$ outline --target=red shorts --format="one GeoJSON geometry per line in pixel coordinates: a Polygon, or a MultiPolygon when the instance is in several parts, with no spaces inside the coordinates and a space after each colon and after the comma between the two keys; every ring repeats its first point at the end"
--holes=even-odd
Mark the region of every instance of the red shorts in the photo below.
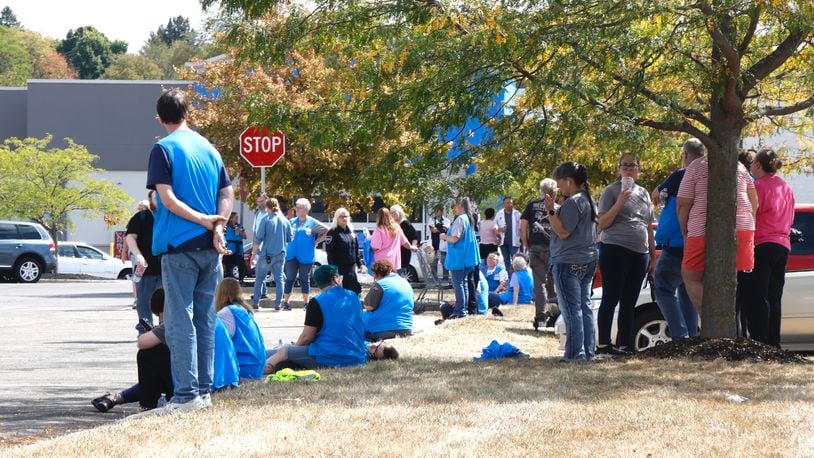
{"type": "MultiPolygon", "coordinates": [[[[700,272],[704,272],[705,256],[705,236],[700,236],[696,237],[688,237],[685,242],[684,252],[682,266],[684,270],[700,272]]],[[[744,230],[738,230],[736,235],[737,241],[736,270],[740,271],[747,270],[752,270],[754,267],[754,231],[744,230]]]]}

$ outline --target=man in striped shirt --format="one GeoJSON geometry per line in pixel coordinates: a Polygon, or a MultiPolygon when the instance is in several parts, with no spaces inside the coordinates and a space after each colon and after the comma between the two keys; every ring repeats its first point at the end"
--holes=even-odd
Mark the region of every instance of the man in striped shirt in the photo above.
{"type": "MultiPolygon", "coordinates": [[[[703,294],[703,281],[705,254],[705,230],[707,217],[708,181],[708,157],[706,156],[692,162],[687,168],[679,188],[677,205],[679,222],[685,240],[682,267],[682,275],[687,293],[700,314],[703,294]]],[[[754,266],[754,244],[755,214],[758,205],[756,189],[750,175],[743,165],[738,162],[736,226],[737,248],[736,267],[738,271],[751,271],[754,266]]]]}

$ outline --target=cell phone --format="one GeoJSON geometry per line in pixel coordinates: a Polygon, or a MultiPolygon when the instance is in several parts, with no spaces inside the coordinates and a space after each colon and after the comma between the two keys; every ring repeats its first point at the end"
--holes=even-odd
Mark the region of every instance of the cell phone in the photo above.
{"type": "Polygon", "coordinates": [[[139,321],[140,324],[144,327],[145,331],[149,331],[152,330],[153,326],[150,325],[144,318],[140,318],[139,321]]]}
{"type": "Polygon", "coordinates": [[[271,263],[271,257],[270,255],[266,255],[265,258],[266,263],[269,264],[271,263]]]}

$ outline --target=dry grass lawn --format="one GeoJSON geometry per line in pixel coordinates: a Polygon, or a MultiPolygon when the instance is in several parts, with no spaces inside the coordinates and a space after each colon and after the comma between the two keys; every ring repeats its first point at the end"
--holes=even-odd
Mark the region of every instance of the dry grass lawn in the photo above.
{"type": "Polygon", "coordinates": [[[558,362],[557,340],[551,333],[536,334],[530,329],[531,307],[506,308],[506,318],[478,317],[446,324],[395,343],[402,355],[400,362],[381,362],[358,368],[319,371],[324,378],[318,383],[244,384],[240,389],[214,396],[215,407],[206,411],[125,422],[0,451],[1,456],[262,456],[285,455],[351,456],[814,456],[814,366],[678,361],[610,361],[569,365],[558,362]],[[471,361],[493,338],[511,342],[533,356],[530,360],[483,362],[471,361]],[[745,396],[750,400],[738,405],[725,400],[730,393],[745,396]]]}

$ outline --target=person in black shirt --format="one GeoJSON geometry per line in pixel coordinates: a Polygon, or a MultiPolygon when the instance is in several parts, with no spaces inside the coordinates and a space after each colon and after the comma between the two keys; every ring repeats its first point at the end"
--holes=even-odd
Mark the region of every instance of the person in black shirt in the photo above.
{"type": "MultiPolygon", "coordinates": [[[[399,205],[393,205],[390,209],[391,213],[396,221],[398,221],[403,233],[412,246],[417,246],[419,237],[418,233],[411,222],[407,218],[403,208],[399,205]]],[[[399,273],[403,276],[411,262],[412,250],[403,246],[400,247],[401,253],[401,263],[402,267],[399,273]]],[[[418,279],[413,279],[414,281],[418,279]]]]}
{"type": "Polygon", "coordinates": [[[153,323],[149,302],[154,291],[162,286],[160,259],[154,257],[152,251],[153,229],[154,221],[153,212],[157,206],[155,191],[151,189],[148,193],[149,208],[135,214],[127,224],[126,235],[127,247],[134,257],[133,273],[136,277],[137,308],[138,320],[136,327],[140,335],[147,331],[140,320],[144,319],[151,327],[153,323]]]}
{"type": "Polygon", "coordinates": [[[339,274],[342,275],[342,287],[360,295],[362,290],[356,274],[357,269],[362,269],[362,261],[356,236],[352,226],[350,214],[345,208],[339,208],[335,213],[332,227],[328,232],[326,238],[326,250],[328,263],[338,267],[339,274]]]}

